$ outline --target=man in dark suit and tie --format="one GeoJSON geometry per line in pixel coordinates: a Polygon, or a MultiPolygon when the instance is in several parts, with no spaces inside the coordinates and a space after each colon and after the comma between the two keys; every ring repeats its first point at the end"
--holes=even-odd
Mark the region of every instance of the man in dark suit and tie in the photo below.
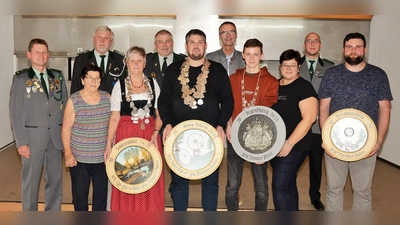
{"type": "Polygon", "coordinates": [[[159,86],[162,87],[162,82],[165,71],[168,65],[169,65],[173,62],[181,60],[186,57],[183,55],[177,54],[173,52],[173,37],[171,33],[167,30],[164,29],[159,31],[155,34],[154,41],[154,47],[157,52],[151,53],[146,54],[146,64],[144,72],[149,78],[155,78],[159,86]]]}
{"type": "MultiPolygon", "coordinates": [[[[320,57],[320,50],[322,46],[320,37],[317,33],[311,32],[305,37],[304,44],[305,55],[301,59],[301,65],[299,75],[305,79],[311,82],[317,94],[322,79],[326,70],[335,64],[334,63],[320,57]]],[[[308,154],[309,158],[310,184],[309,194],[311,202],[316,210],[323,211],[325,208],[323,204],[320,200],[321,195],[320,190],[322,171],[322,158],[324,151],[321,146],[322,144],[321,132],[318,118],[312,128],[313,138],[311,148],[308,154]]]]}
{"type": "Polygon", "coordinates": [[[64,77],[61,71],[53,69],[45,68],[49,57],[48,45],[45,40],[36,38],[31,40],[28,47],[27,56],[31,63],[30,68],[19,71],[14,75],[10,93],[9,109],[12,128],[18,152],[21,156],[22,166],[22,207],[24,211],[38,211],[38,196],[42,170],[44,165],[44,174],[46,182],[45,187],[45,210],[57,211],[61,210],[62,195],[62,156],[63,146],[61,138],[61,132],[64,107],[67,100],[67,91],[64,77]]]}
{"type": "Polygon", "coordinates": [[[124,64],[123,62],[124,56],[123,54],[115,50],[111,52],[109,49],[114,39],[114,34],[112,30],[107,26],[101,26],[96,29],[93,37],[94,49],[80,54],[75,58],[73,73],[71,84],[71,94],[83,88],[80,77],[82,70],[86,65],[90,64],[99,66],[103,72],[102,76],[103,76],[102,82],[99,89],[106,91],[111,94],[114,85],[119,79],[123,79],[122,72],[123,72],[124,64]]]}

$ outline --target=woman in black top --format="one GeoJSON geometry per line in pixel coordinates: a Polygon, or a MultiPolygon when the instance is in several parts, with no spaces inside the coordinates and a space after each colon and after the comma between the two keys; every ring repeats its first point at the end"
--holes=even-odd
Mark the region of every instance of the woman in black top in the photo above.
{"type": "Polygon", "coordinates": [[[285,123],[286,131],[286,140],[280,152],[275,158],[271,160],[271,165],[273,169],[272,186],[274,205],[276,211],[295,211],[299,210],[298,203],[298,193],[296,183],[297,172],[304,161],[310,148],[312,135],[310,127],[316,121],[318,109],[317,95],[311,83],[305,80],[299,76],[300,60],[300,52],[290,49],[283,52],[280,57],[280,69],[282,77],[279,81],[278,102],[271,107],[280,114],[285,123]]]}

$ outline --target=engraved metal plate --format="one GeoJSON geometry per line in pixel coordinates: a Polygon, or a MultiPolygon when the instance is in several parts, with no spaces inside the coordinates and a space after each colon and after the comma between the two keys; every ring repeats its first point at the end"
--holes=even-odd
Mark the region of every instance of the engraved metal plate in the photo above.
{"type": "Polygon", "coordinates": [[[324,125],[322,131],[322,137],[325,148],[331,155],[343,161],[357,161],[367,156],[375,145],[377,140],[377,132],[376,127],[372,119],[362,111],[354,109],[342,109],[329,116],[324,125]]]}
{"type": "Polygon", "coordinates": [[[177,125],[171,130],[170,135],[166,138],[164,146],[164,154],[166,162],[172,171],[184,178],[192,180],[201,179],[208,176],[218,168],[223,158],[224,149],[222,139],[218,136],[218,132],[214,127],[207,123],[199,120],[188,120],[177,125]]]}
{"type": "Polygon", "coordinates": [[[163,166],[162,165],[162,158],[157,148],[148,141],[141,138],[128,138],[116,144],[113,148],[109,159],[106,163],[106,171],[109,179],[113,186],[123,192],[131,194],[136,194],[144,192],[148,190],[155,185],[161,175],[163,166]]]}
{"type": "Polygon", "coordinates": [[[282,148],[284,144],[286,136],[286,128],[283,120],[277,112],[269,107],[261,106],[254,106],[245,109],[236,117],[232,124],[231,135],[231,142],[236,153],[242,158],[247,161],[255,163],[267,162],[276,156],[282,148]]]}

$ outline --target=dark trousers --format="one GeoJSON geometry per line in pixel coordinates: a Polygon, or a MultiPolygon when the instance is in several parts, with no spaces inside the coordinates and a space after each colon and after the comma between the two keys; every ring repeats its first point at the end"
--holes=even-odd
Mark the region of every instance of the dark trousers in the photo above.
{"type": "MultiPolygon", "coordinates": [[[[238,201],[238,192],[241,185],[243,171],[243,167],[245,160],[240,157],[234,150],[232,145],[228,140],[227,145],[228,152],[227,153],[228,175],[228,179],[226,189],[225,201],[228,209],[228,211],[238,211],[239,206],[238,201]]],[[[253,175],[254,184],[254,188],[256,192],[255,199],[255,211],[266,211],[268,203],[268,191],[267,162],[261,165],[258,165],[254,163],[251,163],[251,167],[253,175]]]]}
{"type": "Polygon", "coordinates": [[[324,151],[322,147],[321,148],[322,142],[321,134],[314,134],[313,132],[313,135],[311,147],[309,154],[308,152],[309,162],[309,174],[310,184],[309,193],[310,199],[312,203],[320,200],[321,195],[320,190],[321,183],[322,169],[322,156],[324,155],[324,151]]]}
{"type": "Polygon", "coordinates": [[[272,182],[272,186],[274,205],[276,211],[299,211],[298,201],[299,202],[297,186],[296,181],[297,174],[299,169],[303,163],[307,155],[308,151],[304,151],[294,150],[289,153],[286,157],[277,157],[273,158],[270,162],[273,170],[272,182]]]}
{"type": "Polygon", "coordinates": [[[88,211],[88,200],[90,181],[92,180],[93,187],[92,206],[92,211],[105,211],[106,209],[108,180],[104,163],[91,164],[87,163],[82,163],[78,162],[76,167],[70,167],[70,171],[72,183],[72,194],[74,207],[75,211],[88,211]]]}
{"type": "MultiPolygon", "coordinates": [[[[186,211],[188,207],[189,193],[189,180],[181,177],[172,171],[171,170],[172,181],[169,188],[173,202],[174,207],[174,211],[186,211]]],[[[210,175],[202,179],[202,206],[204,211],[216,211],[217,209],[218,197],[218,193],[219,189],[218,180],[219,171],[218,169],[210,175]]]]}

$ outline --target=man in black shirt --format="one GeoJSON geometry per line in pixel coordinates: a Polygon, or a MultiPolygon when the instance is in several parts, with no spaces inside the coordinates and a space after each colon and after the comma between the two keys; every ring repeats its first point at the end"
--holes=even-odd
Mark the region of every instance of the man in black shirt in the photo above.
{"type": "MultiPolygon", "coordinates": [[[[172,128],[183,121],[190,120],[200,120],[206,122],[215,127],[220,137],[224,140],[224,129],[233,111],[233,100],[230,82],[225,69],[221,64],[205,59],[205,52],[207,47],[206,36],[203,31],[196,29],[192,29],[186,35],[186,41],[185,45],[188,55],[187,59],[178,61],[171,64],[167,69],[164,76],[161,92],[158,102],[158,109],[165,128],[163,134],[163,140],[168,137],[172,128]],[[187,76],[188,82],[180,81],[187,76]],[[194,89],[194,93],[189,92],[194,89]]],[[[202,198],[203,210],[208,211],[216,211],[218,199],[218,169],[207,177],[202,179],[202,198]]],[[[189,181],[172,172],[172,181],[170,190],[174,205],[174,210],[179,211],[186,211],[188,206],[189,181]]]]}

